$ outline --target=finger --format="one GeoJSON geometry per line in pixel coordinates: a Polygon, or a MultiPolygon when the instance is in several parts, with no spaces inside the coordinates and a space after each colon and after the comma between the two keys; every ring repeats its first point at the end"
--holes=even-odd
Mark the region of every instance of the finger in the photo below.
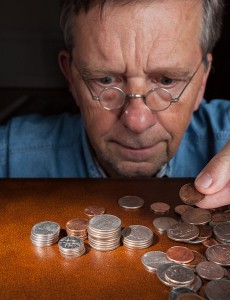
{"type": "Polygon", "coordinates": [[[217,192],[223,189],[227,184],[230,180],[230,141],[229,143],[225,145],[221,151],[210,160],[210,161],[197,177],[195,181],[195,186],[198,191],[204,194],[212,194],[217,192]]]}
{"type": "Polygon", "coordinates": [[[230,204],[230,181],[222,190],[216,193],[210,195],[206,195],[202,200],[202,201],[197,204],[198,207],[203,208],[215,208],[230,204]]]}

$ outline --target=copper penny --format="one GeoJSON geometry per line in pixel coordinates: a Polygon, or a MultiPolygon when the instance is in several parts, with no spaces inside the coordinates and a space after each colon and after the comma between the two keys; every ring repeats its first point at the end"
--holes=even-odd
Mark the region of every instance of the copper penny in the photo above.
{"type": "Polygon", "coordinates": [[[217,240],[211,237],[202,242],[203,245],[208,248],[214,245],[216,245],[220,244],[217,240]]]}
{"type": "Polygon", "coordinates": [[[166,203],[162,202],[155,202],[154,204],[153,202],[150,206],[151,210],[152,210],[156,213],[167,213],[170,209],[170,205],[166,203]]]}
{"type": "Polygon", "coordinates": [[[105,212],[105,208],[103,207],[98,206],[94,205],[92,206],[86,207],[84,210],[84,212],[87,216],[92,217],[98,215],[104,214],[105,212]]]}
{"type": "Polygon", "coordinates": [[[180,263],[188,263],[194,260],[194,255],[193,251],[186,247],[182,246],[174,246],[172,247],[171,247],[166,251],[166,255],[169,260],[180,263]]]}
{"type": "Polygon", "coordinates": [[[180,205],[175,206],[174,210],[177,214],[181,215],[186,211],[190,209],[191,209],[195,208],[189,205],[183,204],[182,204],[180,205]]]}
{"type": "Polygon", "coordinates": [[[180,199],[185,203],[189,205],[194,205],[198,203],[203,199],[205,195],[197,191],[193,183],[189,183],[182,186],[179,192],[180,199]]]}

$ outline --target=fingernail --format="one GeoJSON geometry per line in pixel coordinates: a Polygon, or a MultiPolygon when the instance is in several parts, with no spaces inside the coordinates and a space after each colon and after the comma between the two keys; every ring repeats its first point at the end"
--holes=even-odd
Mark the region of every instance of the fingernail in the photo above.
{"type": "Polygon", "coordinates": [[[212,178],[208,173],[204,173],[200,175],[200,177],[199,175],[195,181],[196,185],[203,188],[209,188],[211,186],[212,182],[212,178]]]}

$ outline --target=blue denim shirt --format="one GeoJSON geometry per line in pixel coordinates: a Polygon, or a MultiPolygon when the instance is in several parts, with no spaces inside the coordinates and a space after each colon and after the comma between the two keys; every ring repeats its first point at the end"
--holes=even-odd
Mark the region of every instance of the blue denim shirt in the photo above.
{"type": "MultiPolygon", "coordinates": [[[[61,114],[63,115],[45,117],[40,115],[31,115],[16,117],[3,126],[0,126],[0,177],[22,177],[44,178],[51,177],[55,178],[88,177],[95,178],[103,176],[103,173],[92,155],[82,120],[80,115],[75,115],[61,114]]],[[[164,175],[171,177],[195,177],[207,163],[225,144],[230,138],[230,101],[218,100],[214,100],[208,103],[204,100],[200,106],[199,110],[195,112],[192,119],[189,127],[185,133],[179,148],[174,158],[169,162],[164,170],[164,175]]]]}

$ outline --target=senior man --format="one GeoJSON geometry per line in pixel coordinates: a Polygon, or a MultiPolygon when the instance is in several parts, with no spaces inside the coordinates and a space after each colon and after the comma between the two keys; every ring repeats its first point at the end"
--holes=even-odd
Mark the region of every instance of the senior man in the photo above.
{"type": "Polygon", "coordinates": [[[85,1],[75,0],[64,0],[61,15],[61,24],[67,49],[61,51],[59,57],[60,67],[68,82],[70,90],[82,114],[75,116],[63,115],[56,117],[27,116],[14,119],[0,131],[3,143],[1,162],[1,172],[3,177],[149,177],[153,176],[186,177],[197,177],[195,181],[196,188],[207,196],[199,206],[206,207],[215,207],[230,203],[230,101],[214,100],[207,104],[203,97],[212,61],[212,50],[220,34],[221,20],[223,5],[222,0],[148,0],[144,1],[112,0],[85,1]]]}

